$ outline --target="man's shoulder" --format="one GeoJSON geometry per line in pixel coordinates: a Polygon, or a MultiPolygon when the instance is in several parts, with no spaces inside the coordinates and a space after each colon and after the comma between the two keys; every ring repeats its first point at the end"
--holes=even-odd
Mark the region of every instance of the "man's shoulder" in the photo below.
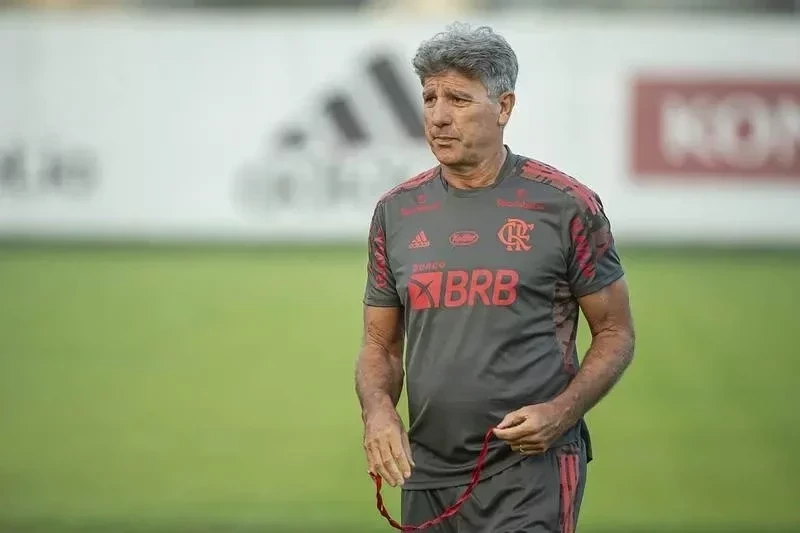
{"type": "Polygon", "coordinates": [[[602,204],[598,194],[586,184],[562,170],[548,163],[525,156],[519,156],[517,175],[532,184],[547,187],[556,192],[558,196],[567,203],[575,205],[581,210],[595,214],[602,210],[602,204]]]}
{"type": "Polygon", "coordinates": [[[410,178],[402,182],[385,192],[380,198],[378,204],[384,204],[392,200],[408,194],[413,194],[427,184],[431,183],[438,175],[440,167],[437,165],[417,174],[410,178]]]}

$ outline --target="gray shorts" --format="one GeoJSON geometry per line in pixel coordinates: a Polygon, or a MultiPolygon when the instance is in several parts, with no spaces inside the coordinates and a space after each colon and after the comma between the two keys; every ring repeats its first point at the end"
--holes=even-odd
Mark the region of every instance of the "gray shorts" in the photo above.
{"type": "MultiPolygon", "coordinates": [[[[579,439],[578,443],[565,445],[538,456],[530,456],[497,474],[480,482],[456,515],[424,531],[437,533],[575,533],[577,525],[578,516],[586,482],[587,451],[583,440],[579,439]]],[[[441,514],[456,501],[467,487],[421,490],[403,490],[401,494],[402,525],[418,525],[441,514]]]]}

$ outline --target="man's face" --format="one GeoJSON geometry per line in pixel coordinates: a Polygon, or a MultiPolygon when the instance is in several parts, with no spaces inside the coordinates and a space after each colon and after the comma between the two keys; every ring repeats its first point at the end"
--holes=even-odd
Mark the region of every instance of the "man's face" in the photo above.
{"type": "Polygon", "coordinates": [[[427,142],[435,156],[442,164],[450,166],[469,166],[480,162],[492,152],[502,140],[502,131],[509,118],[514,102],[514,93],[503,94],[495,101],[489,97],[487,90],[479,80],[471,79],[457,72],[450,71],[426,78],[423,87],[424,117],[427,142]]]}

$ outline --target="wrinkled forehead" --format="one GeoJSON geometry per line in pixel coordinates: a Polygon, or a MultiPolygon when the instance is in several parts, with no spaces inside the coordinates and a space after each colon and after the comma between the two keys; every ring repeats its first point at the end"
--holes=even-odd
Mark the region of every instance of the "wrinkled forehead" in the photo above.
{"type": "Polygon", "coordinates": [[[483,94],[487,93],[487,89],[479,79],[454,70],[450,70],[437,74],[427,76],[423,81],[422,86],[423,94],[428,93],[449,93],[456,92],[472,94],[483,94]]]}

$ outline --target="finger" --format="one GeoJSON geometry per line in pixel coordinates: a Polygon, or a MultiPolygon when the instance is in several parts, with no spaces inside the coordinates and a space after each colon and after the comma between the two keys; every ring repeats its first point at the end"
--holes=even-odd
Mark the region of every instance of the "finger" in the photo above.
{"type": "Polygon", "coordinates": [[[522,447],[517,450],[521,455],[527,456],[531,456],[543,454],[542,450],[526,447],[522,447]]]}
{"type": "Polygon", "coordinates": [[[373,450],[374,456],[374,467],[377,472],[381,477],[387,483],[391,486],[394,486],[394,479],[387,469],[384,465],[384,461],[382,456],[381,449],[380,445],[376,444],[373,450]]]}
{"type": "Polygon", "coordinates": [[[544,453],[547,449],[541,445],[522,445],[513,447],[511,447],[518,452],[524,455],[535,455],[544,453]]]}
{"type": "Polygon", "coordinates": [[[390,441],[391,453],[398,470],[402,477],[398,480],[400,484],[411,475],[411,467],[406,455],[406,451],[404,448],[402,436],[398,434],[390,441]]]}
{"type": "Polygon", "coordinates": [[[393,478],[387,471],[383,464],[383,458],[381,452],[381,444],[376,440],[372,440],[367,446],[369,455],[370,469],[372,472],[380,476],[383,480],[391,485],[393,484],[393,478]]]}
{"type": "Polygon", "coordinates": [[[532,438],[523,439],[509,443],[510,447],[514,450],[525,455],[531,455],[540,454],[546,452],[548,448],[548,444],[540,439],[532,438]]]}
{"type": "Polygon", "coordinates": [[[365,449],[368,466],[368,470],[370,474],[375,474],[383,476],[380,472],[380,457],[378,453],[376,453],[376,448],[374,443],[366,443],[364,447],[365,449]]]}
{"type": "Polygon", "coordinates": [[[526,446],[531,447],[540,446],[545,440],[542,435],[538,434],[533,429],[532,431],[518,438],[508,440],[507,442],[511,447],[526,446]]]}
{"type": "Polygon", "coordinates": [[[540,449],[544,446],[540,441],[521,440],[516,441],[507,443],[513,449],[518,449],[522,447],[526,449],[540,449]]]}
{"type": "Polygon", "coordinates": [[[386,471],[391,486],[394,487],[402,483],[403,477],[397,464],[392,450],[391,437],[381,440],[380,451],[382,468],[386,471]]]}
{"type": "Polygon", "coordinates": [[[537,442],[525,439],[521,439],[513,442],[510,442],[509,445],[511,449],[523,455],[532,455],[540,452],[541,446],[537,442]]]}
{"type": "Polygon", "coordinates": [[[404,449],[409,462],[412,468],[416,466],[412,454],[408,434],[405,432],[403,432],[402,440],[404,449]]]}
{"type": "Polygon", "coordinates": [[[515,412],[508,413],[503,419],[496,427],[498,429],[506,429],[524,422],[525,418],[519,411],[513,411],[515,412]]]}
{"type": "Polygon", "coordinates": [[[524,422],[506,429],[495,429],[495,435],[502,440],[509,442],[519,440],[527,436],[531,433],[531,425],[526,421],[524,422]]]}

